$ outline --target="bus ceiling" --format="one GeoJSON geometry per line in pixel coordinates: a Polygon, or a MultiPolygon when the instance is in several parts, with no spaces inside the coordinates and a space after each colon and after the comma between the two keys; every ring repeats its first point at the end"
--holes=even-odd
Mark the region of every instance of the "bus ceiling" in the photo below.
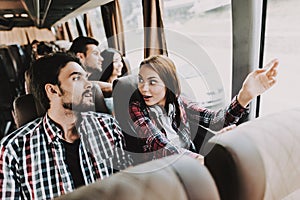
{"type": "Polygon", "coordinates": [[[60,20],[65,18],[70,15],[74,15],[75,16],[82,13],[85,10],[90,9],[94,7],[102,5],[113,0],[1,0],[0,13],[0,30],[10,30],[14,27],[24,27],[35,26],[39,28],[49,28],[55,23],[60,20]]]}

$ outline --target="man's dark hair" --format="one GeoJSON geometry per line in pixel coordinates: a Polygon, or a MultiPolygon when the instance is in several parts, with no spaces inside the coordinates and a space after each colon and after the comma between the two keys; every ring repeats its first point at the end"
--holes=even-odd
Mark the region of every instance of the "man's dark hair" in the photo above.
{"type": "Polygon", "coordinates": [[[40,42],[37,47],[37,53],[38,55],[42,55],[43,56],[48,54],[53,53],[53,48],[51,46],[44,42],[40,42]]]}
{"type": "Polygon", "coordinates": [[[68,52],[71,53],[75,54],[76,55],[78,53],[84,53],[86,56],[86,52],[87,50],[86,45],[93,44],[97,46],[99,45],[99,42],[96,40],[90,37],[89,37],[80,36],[78,37],[74,40],[73,41],[71,46],[68,52]]]}
{"type": "Polygon", "coordinates": [[[31,66],[29,70],[30,70],[31,78],[31,86],[32,92],[34,96],[41,104],[44,108],[47,111],[50,107],[50,102],[47,96],[45,89],[45,85],[49,83],[55,85],[60,85],[58,78],[61,69],[65,67],[66,66],[68,62],[75,62],[81,65],[81,64],[78,58],[74,56],[70,55],[66,53],[57,53],[53,54],[47,55],[35,61],[31,66]]]}

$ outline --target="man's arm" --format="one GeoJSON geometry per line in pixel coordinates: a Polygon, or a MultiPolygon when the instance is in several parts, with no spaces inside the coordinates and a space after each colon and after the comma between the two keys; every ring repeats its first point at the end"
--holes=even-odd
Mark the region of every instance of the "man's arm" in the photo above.
{"type": "Polygon", "coordinates": [[[18,182],[17,169],[17,164],[18,164],[14,156],[10,154],[8,150],[3,146],[1,146],[0,165],[0,195],[1,199],[16,199],[20,198],[20,192],[21,188],[20,187],[20,183],[18,182]]]}
{"type": "Polygon", "coordinates": [[[112,83],[105,82],[101,81],[97,81],[98,84],[103,92],[105,92],[109,93],[110,92],[111,94],[112,90],[112,83]]]}
{"type": "Polygon", "coordinates": [[[113,134],[115,138],[114,144],[115,142],[114,154],[115,152],[114,160],[115,158],[116,165],[118,169],[116,170],[122,170],[127,168],[128,167],[133,165],[133,161],[130,155],[124,150],[125,148],[126,142],[124,138],[124,136],[120,127],[117,121],[113,118],[112,119],[113,134]]]}

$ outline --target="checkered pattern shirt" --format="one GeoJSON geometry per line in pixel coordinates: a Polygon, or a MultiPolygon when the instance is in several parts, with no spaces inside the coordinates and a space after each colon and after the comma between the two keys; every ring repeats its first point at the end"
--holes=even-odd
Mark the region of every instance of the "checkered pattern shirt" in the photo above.
{"type": "MultiPolygon", "coordinates": [[[[62,142],[62,129],[46,115],[31,122],[2,139],[0,148],[1,152],[0,159],[0,195],[1,199],[50,199],[72,191],[75,189],[73,180],[69,169],[65,162],[65,151],[62,142]]],[[[80,123],[77,127],[77,130],[80,135],[79,160],[84,179],[86,185],[109,176],[114,172],[121,170],[131,165],[132,159],[123,151],[124,143],[123,136],[118,124],[110,115],[102,114],[92,112],[82,113],[82,119],[80,123]]]]}
{"type": "Polygon", "coordinates": [[[237,123],[242,116],[248,112],[248,108],[244,108],[238,103],[236,96],[227,108],[222,109],[218,111],[214,111],[201,107],[196,103],[192,102],[185,98],[182,97],[178,99],[181,116],[181,124],[178,128],[173,118],[173,127],[179,136],[186,144],[186,148],[179,147],[173,144],[167,137],[166,130],[158,128],[155,119],[151,118],[148,107],[138,101],[130,102],[129,111],[133,124],[138,136],[144,152],[144,158],[146,161],[163,157],[174,154],[186,154],[194,158],[199,155],[188,150],[192,140],[191,135],[190,124],[197,124],[215,130],[219,130],[229,125],[237,123]]]}

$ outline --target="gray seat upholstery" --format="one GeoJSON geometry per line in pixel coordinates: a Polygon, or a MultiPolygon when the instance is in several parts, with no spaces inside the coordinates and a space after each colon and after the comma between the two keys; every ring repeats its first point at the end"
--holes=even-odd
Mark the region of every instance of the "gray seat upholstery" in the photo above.
{"type": "Polygon", "coordinates": [[[95,111],[98,112],[103,113],[107,113],[109,114],[108,108],[107,108],[104,100],[104,96],[100,87],[98,84],[93,84],[94,95],[95,107],[95,111]]]}
{"type": "Polygon", "coordinates": [[[84,200],[107,199],[112,200],[116,199],[129,200],[138,200],[142,199],[149,200],[157,199],[162,200],[168,199],[177,200],[184,200],[188,199],[195,200],[218,200],[219,198],[218,192],[215,184],[207,169],[198,161],[187,156],[176,155],[145,163],[128,169],[118,173],[108,178],[92,184],[80,188],[68,194],[58,197],[57,200],[84,200]]]}
{"type": "Polygon", "coordinates": [[[217,185],[221,199],[228,199],[232,200],[239,199],[247,200],[266,199],[284,199],[296,195],[300,200],[300,193],[295,191],[300,189],[300,159],[299,155],[300,149],[300,108],[295,109],[259,118],[259,119],[243,124],[231,131],[211,139],[205,147],[208,154],[205,158],[205,164],[210,171],[217,185]]]}
{"type": "Polygon", "coordinates": [[[135,94],[137,87],[137,81],[138,79],[136,75],[129,75],[116,79],[113,83],[113,94],[112,92],[114,106],[115,116],[121,127],[126,141],[126,149],[131,155],[136,164],[141,163],[143,155],[141,153],[143,152],[142,145],[139,145],[140,141],[134,129],[133,124],[129,112],[129,104],[130,100],[135,94]]]}
{"type": "Polygon", "coordinates": [[[28,95],[23,95],[16,98],[13,102],[13,110],[14,120],[17,128],[18,128],[27,123],[37,118],[38,116],[38,114],[34,99],[33,95],[31,94],[26,94],[28,95]]]}

